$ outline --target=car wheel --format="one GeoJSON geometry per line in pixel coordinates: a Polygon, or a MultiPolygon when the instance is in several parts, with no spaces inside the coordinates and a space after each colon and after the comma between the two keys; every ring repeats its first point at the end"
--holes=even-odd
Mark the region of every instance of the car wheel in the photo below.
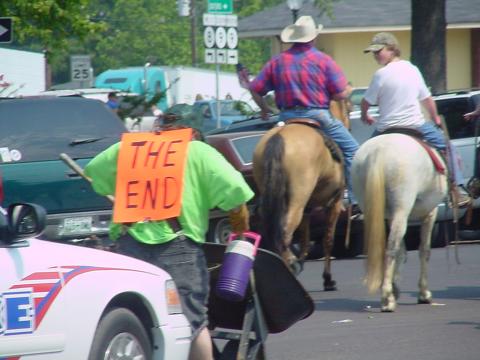
{"type": "Polygon", "coordinates": [[[114,308],[102,317],[97,327],[92,345],[90,351],[89,360],[112,360],[121,358],[127,360],[147,360],[152,358],[152,347],[147,333],[144,327],[138,318],[130,310],[122,308],[114,308]]]}
{"type": "Polygon", "coordinates": [[[207,241],[213,243],[222,244],[226,244],[230,235],[232,231],[229,219],[225,217],[226,218],[219,218],[210,220],[209,225],[209,229],[207,233],[207,241]]]}

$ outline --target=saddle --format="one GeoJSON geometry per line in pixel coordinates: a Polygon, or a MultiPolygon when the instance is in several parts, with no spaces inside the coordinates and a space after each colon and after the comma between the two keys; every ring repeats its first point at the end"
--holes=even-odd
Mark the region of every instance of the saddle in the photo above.
{"type": "Polygon", "coordinates": [[[426,141],[425,140],[421,132],[414,129],[397,127],[393,127],[384,131],[380,133],[380,135],[396,133],[402,134],[410,136],[416,140],[426,151],[431,159],[435,169],[441,174],[445,174],[446,170],[444,165],[440,160],[439,155],[443,160],[446,164],[445,152],[439,150],[438,153],[433,150],[434,146],[426,141]]]}
{"type": "Polygon", "coordinates": [[[308,126],[313,128],[318,131],[321,136],[323,137],[325,145],[330,152],[334,161],[339,162],[337,163],[343,164],[343,154],[337,144],[329,137],[325,135],[320,126],[318,122],[314,120],[306,118],[295,118],[293,119],[289,119],[285,121],[285,125],[292,124],[299,124],[308,126]]]}

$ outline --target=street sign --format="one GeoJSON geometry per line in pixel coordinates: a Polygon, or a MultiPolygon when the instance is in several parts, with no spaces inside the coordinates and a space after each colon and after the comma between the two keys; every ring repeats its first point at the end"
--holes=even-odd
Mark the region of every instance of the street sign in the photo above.
{"type": "Polygon", "coordinates": [[[205,63],[210,64],[215,64],[216,62],[216,50],[214,49],[205,49],[205,63]]]}
{"type": "Polygon", "coordinates": [[[231,14],[233,11],[233,0],[208,0],[208,4],[207,11],[209,13],[216,13],[231,14]]]}
{"type": "Polygon", "coordinates": [[[238,50],[233,50],[229,49],[228,51],[227,49],[227,64],[234,65],[238,64],[238,50]]]}
{"type": "Polygon", "coordinates": [[[209,26],[206,26],[204,30],[204,43],[207,48],[211,48],[214,47],[215,43],[215,31],[213,27],[209,26]]]}
{"type": "Polygon", "coordinates": [[[233,27],[237,27],[238,25],[238,19],[237,15],[230,14],[232,15],[214,14],[204,13],[203,16],[203,25],[206,26],[218,26],[233,27]]]}
{"type": "Polygon", "coordinates": [[[205,13],[203,16],[204,33],[205,55],[205,63],[210,64],[238,64],[238,52],[237,48],[238,44],[238,35],[236,27],[237,27],[238,23],[237,15],[213,14],[205,13]]]}
{"type": "Polygon", "coordinates": [[[70,57],[71,71],[71,81],[80,82],[90,82],[93,80],[92,77],[90,57],[89,55],[74,55],[70,57]]]}
{"type": "Polygon", "coordinates": [[[12,33],[13,29],[12,24],[12,18],[6,17],[2,18],[0,18],[0,43],[10,43],[12,40],[12,33]]]}
{"type": "Polygon", "coordinates": [[[217,27],[216,31],[215,32],[215,43],[217,48],[222,49],[224,48],[227,42],[227,40],[226,31],[224,27],[217,27]]]}
{"type": "Polygon", "coordinates": [[[229,28],[228,29],[226,35],[227,41],[227,45],[229,49],[234,49],[237,47],[238,43],[238,36],[236,28],[231,27],[229,28]]]}

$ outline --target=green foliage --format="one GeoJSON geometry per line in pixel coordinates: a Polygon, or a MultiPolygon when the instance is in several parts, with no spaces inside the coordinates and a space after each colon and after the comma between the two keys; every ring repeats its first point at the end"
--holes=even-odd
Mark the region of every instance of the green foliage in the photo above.
{"type": "MultiPolygon", "coordinates": [[[[0,2],[0,15],[13,17],[14,21],[15,46],[20,46],[34,50],[47,50],[54,83],[70,81],[69,60],[70,55],[90,54],[95,75],[107,69],[129,66],[143,66],[147,61],[155,65],[179,65],[192,66],[191,27],[193,23],[191,17],[178,17],[176,0],[9,0],[0,2]]],[[[239,43],[240,60],[254,73],[258,72],[270,56],[270,41],[266,39],[242,39],[239,43]]],[[[204,53],[202,15],[206,10],[207,0],[195,0],[195,46],[197,54],[195,63],[205,68],[213,68],[213,65],[207,65],[203,63],[204,53]]],[[[234,12],[241,18],[281,3],[286,0],[233,0],[234,12]]],[[[231,65],[222,65],[223,71],[234,71],[235,67],[231,65]]],[[[320,4],[331,4],[332,0],[314,0],[320,4]]]]}
{"type": "Polygon", "coordinates": [[[97,33],[103,29],[103,24],[92,22],[86,9],[90,0],[9,0],[0,2],[0,14],[5,17],[12,17],[14,30],[15,44],[30,44],[35,48],[45,49],[54,56],[57,50],[62,50],[67,48],[69,43],[69,39],[73,37],[82,40],[97,33]]]}

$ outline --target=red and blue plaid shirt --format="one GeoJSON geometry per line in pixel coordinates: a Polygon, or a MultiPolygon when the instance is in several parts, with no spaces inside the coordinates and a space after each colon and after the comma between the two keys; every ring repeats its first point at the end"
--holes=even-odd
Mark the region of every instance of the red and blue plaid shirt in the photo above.
{"type": "Polygon", "coordinates": [[[295,43],[292,47],[269,60],[260,73],[250,84],[250,89],[263,96],[270,91],[275,91],[275,99],[278,109],[285,109],[295,107],[329,108],[329,103],[332,95],[342,92],[347,85],[347,81],[341,69],[332,58],[314,47],[311,43],[295,43]]]}

